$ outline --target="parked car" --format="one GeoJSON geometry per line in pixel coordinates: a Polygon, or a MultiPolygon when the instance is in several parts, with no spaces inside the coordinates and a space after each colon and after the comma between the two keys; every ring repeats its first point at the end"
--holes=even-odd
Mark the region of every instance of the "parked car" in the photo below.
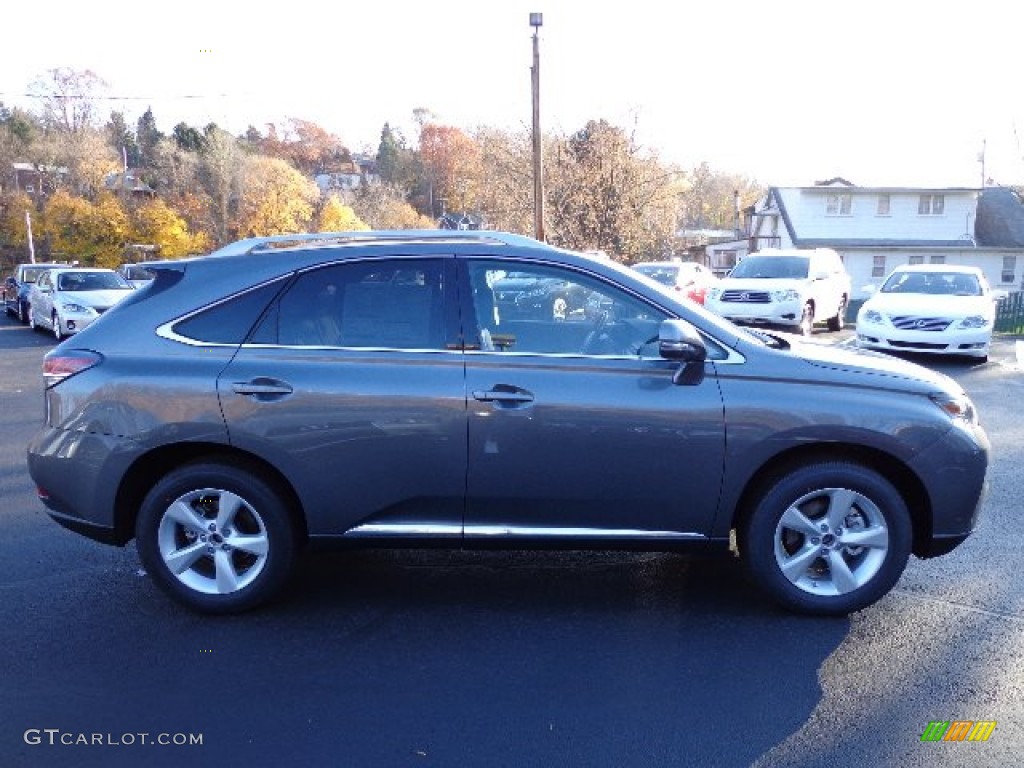
{"type": "Polygon", "coordinates": [[[851,288],[851,280],[837,252],[831,249],[812,249],[765,249],[748,255],[739,262],[726,277],[708,291],[705,304],[712,311],[737,323],[781,326],[805,336],[810,335],[816,322],[824,321],[831,332],[843,329],[851,288]]]}
{"type": "Polygon", "coordinates": [[[660,262],[642,262],[633,265],[633,269],[649,277],[672,290],[681,292],[688,298],[701,304],[705,303],[705,296],[708,289],[718,282],[718,278],[707,268],[695,262],[669,261],[660,262]]]}
{"type": "Polygon", "coordinates": [[[112,269],[59,267],[46,270],[40,274],[29,294],[28,320],[31,327],[48,329],[53,332],[58,341],[87,327],[103,313],[134,290],[128,282],[112,269]]]}
{"type": "Polygon", "coordinates": [[[151,282],[154,277],[154,273],[144,265],[138,264],[122,264],[117,268],[117,272],[134,288],[138,289],[146,286],[151,282]]]}
{"type": "Polygon", "coordinates": [[[118,304],[102,319],[44,356],[45,421],[28,446],[28,467],[41,499],[57,523],[97,540],[122,546],[134,538],[146,572],[170,595],[198,611],[223,612],[252,608],[279,593],[305,545],[476,547],[738,551],[756,584],[785,607],[815,614],[847,614],[881,599],[898,580],[911,553],[927,558],[949,552],[965,540],[977,524],[989,454],[988,440],[964,391],[949,377],[893,356],[804,342],[796,336],[745,331],[622,266],[505,233],[437,231],[259,238],[234,244],[208,257],[154,265],[155,283],[118,304]],[[575,286],[599,309],[591,313],[512,319],[495,311],[494,287],[507,274],[575,286]]]}
{"type": "Polygon", "coordinates": [[[16,317],[24,324],[28,324],[28,297],[31,288],[40,274],[50,268],[61,266],[57,263],[27,263],[17,265],[14,272],[4,280],[4,305],[6,313],[10,316],[16,317]]]}
{"type": "Polygon", "coordinates": [[[996,300],[982,271],[978,267],[938,264],[901,266],[890,272],[880,289],[864,302],[858,313],[856,322],[857,344],[862,347],[892,351],[969,356],[983,360],[987,359],[994,325],[996,300]]]}
{"type": "Polygon", "coordinates": [[[564,320],[572,314],[584,310],[587,298],[586,293],[570,282],[555,278],[545,278],[519,272],[511,272],[496,279],[493,286],[499,315],[506,318],[533,319],[545,319],[550,318],[564,320]]]}

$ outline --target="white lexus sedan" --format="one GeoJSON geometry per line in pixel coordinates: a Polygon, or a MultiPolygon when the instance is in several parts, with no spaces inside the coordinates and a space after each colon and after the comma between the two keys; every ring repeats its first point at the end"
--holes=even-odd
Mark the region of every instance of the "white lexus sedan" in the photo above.
{"type": "Polygon", "coordinates": [[[930,264],[897,267],[888,276],[880,289],[863,304],[857,315],[856,329],[858,346],[889,351],[970,356],[983,360],[988,356],[995,315],[995,300],[981,269],[970,266],[930,264]]]}
{"type": "Polygon", "coordinates": [[[58,341],[85,328],[109,308],[134,291],[132,285],[114,270],[99,268],[52,268],[41,274],[29,293],[28,321],[31,327],[52,330],[58,341]]]}

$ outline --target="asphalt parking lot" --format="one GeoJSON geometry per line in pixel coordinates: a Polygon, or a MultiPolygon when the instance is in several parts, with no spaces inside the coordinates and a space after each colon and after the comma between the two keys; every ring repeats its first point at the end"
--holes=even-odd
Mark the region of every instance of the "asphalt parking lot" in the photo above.
{"type": "MultiPolygon", "coordinates": [[[[25,469],[24,449],[42,414],[40,359],[54,339],[0,318],[0,766],[324,765],[341,766],[918,766],[1014,766],[1024,742],[1024,574],[1019,519],[1024,477],[1024,371],[1014,339],[998,339],[989,362],[926,361],[958,379],[975,400],[994,446],[989,489],[979,530],[946,558],[911,562],[895,592],[867,610],[844,619],[810,619],[783,613],[754,592],[736,561],[658,554],[367,552],[316,555],[304,562],[286,600],[264,611],[233,617],[199,617],[169,603],[141,573],[135,550],[106,547],[62,530],[44,515],[25,469]],[[986,742],[921,743],[922,731],[936,721],[995,721],[996,727],[986,742]]],[[[850,343],[846,332],[814,335],[821,343],[850,343]]]]}

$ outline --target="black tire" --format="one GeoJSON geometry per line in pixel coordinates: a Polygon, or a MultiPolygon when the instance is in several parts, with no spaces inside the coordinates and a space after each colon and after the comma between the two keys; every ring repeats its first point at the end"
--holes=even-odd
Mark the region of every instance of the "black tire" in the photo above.
{"type": "Polygon", "coordinates": [[[798,334],[804,336],[810,336],[813,334],[814,316],[814,311],[811,303],[806,303],[803,308],[800,321],[798,327],[798,334]]]}
{"type": "Polygon", "coordinates": [[[27,302],[21,302],[19,299],[18,306],[18,316],[21,323],[25,325],[29,324],[29,319],[28,312],[29,308],[27,302]]]}
{"type": "Polygon", "coordinates": [[[185,465],[167,474],[150,490],[142,504],[136,523],[137,548],[144,567],[161,589],[188,607],[202,613],[230,613],[251,609],[272,599],[285,586],[295,560],[298,538],[286,503],[275,489],[252,473],[230,463],[208,462],[185,465]],[[168,559],[180,559],[184,565],[177,574],[168,566],[168,559]],[[222,513],[224,525],[217,529],[222,513]]]}
{"type": "Polygon", "coordinates": [[[900,578],[911,552],[912,526],[906,503],[893,485],[876,472],[857,464],[842,462],[822,462],[801,467],[772,482],[739,532],[741,553],[754,581],[780,604],[795,611],[816,615],[840,616],[863,609],[887,594],[900,578]]]}
{"type": "Polygon", "coordinates": [[[837,310],[837,314],[833,317],[827,319],[827,326],[830,331],[835,332],[840,331],[844,328],[847,303],[846,297],[842,297],[837,310]]]}

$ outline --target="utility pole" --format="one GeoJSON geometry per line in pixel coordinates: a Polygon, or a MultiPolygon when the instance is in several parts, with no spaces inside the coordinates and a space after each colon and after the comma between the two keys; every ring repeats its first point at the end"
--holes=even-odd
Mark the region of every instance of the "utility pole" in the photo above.
{"type": "Polygon", "coordinates": [[[540,118],[540,82],[539,29],[543,23],[543,13],[529,13],[530,24],[533,29],[533,61],[531,71],[532,93],[532,124],[534,200],[534,223],[535,239],[545,241],[544,222],[544,202],[542,148],[540,118]]]}

